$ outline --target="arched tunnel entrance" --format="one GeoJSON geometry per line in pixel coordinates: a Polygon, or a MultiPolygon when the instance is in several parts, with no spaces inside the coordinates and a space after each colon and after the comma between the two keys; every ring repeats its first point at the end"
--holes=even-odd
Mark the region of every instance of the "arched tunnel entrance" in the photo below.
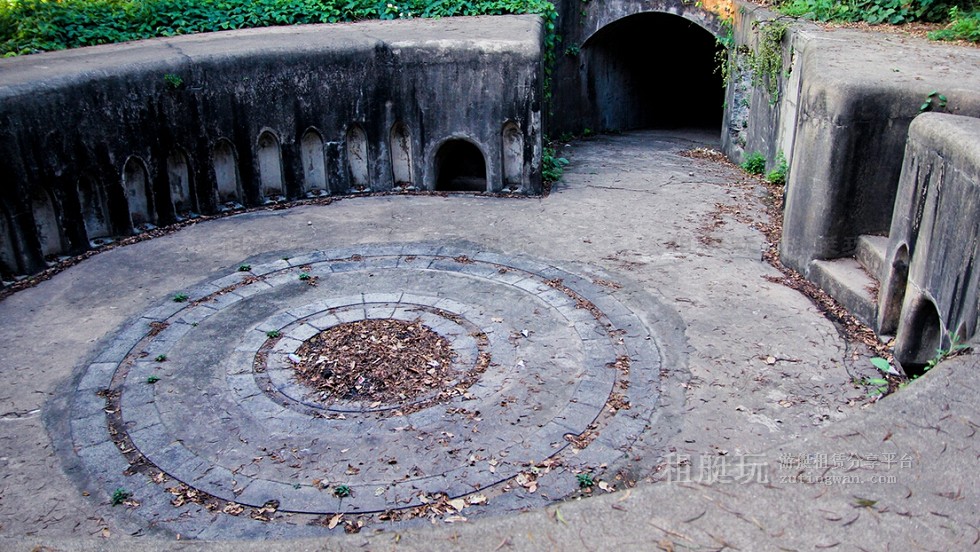
{"type": "Polygon", "coordinates": [[[722,49],[712,33],[680,16],[666,13],[641,13],[622,18],[600,29],[585,42],[581,50],[583,75],[587,88],[586,92],[595,130],[626,130],[650,128],[720,128],[723,115],[724,90],[722,77],[717,69],[716,53],[722,49]]]}

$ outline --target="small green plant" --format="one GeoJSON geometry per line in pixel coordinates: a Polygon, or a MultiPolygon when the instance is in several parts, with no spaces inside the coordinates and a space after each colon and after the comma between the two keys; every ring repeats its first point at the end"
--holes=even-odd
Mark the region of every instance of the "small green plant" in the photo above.
{"type": "Polygon", "coordinates": [[[865,385],[872,386],[868,393],[869,396],[881,396],[887,393],[889,386],[889,381],[884,378],[862,378],[861,383],[865,385]]]}
{"type": "Polygon", "coordinates": [[[122,504],[133,495],[125,489],[120,487],[116,489],[112,494],[111,499],[111,503],[113,507],[122,504]]]}
{"type": "Polygon", "coordinates": [[[333,494],[339,498],[344,498],[352,496],[352,491],[350,487],[346,484],[342,484],[334,487],[333,494]]]}
{"type": "Polygon", "coordinates": [[[242,272],[246,272],[251,271],[251,265],[247,264],[240,264],[238,268],[238,271],[242,272]]]}
{"type": "Polygon", "coordinates": [[[580,51],[580,47],[578,46],[573,45],[566,48],[564,52],[566,56],[569,56],[574,57],[579,55],[580,51]]]}
{"type": "Polygon", "coordinates": [[[595,134],[595,132],[591,129],[587,127],[583,129],[582,133],[582,137],[585,138],[589,137],[595,134]]]}
{"type": "Polygon", "coordinates": [[[782,42],[788,27],[787,22],[776,19],[757,23],[755,27],[758,37],[758,44],[755,50],[747,52],[747,65],[750,72],[753,86],[764,86],[769,96],[770,103],[775,104],[779,98],[779,78],[783,72],[783,59],[782,42]]]}
{"type": "Polygon", "coordinates": [[[766,172],[765,180],[771,184],[778,185],[785,185],[788,169],[788,164],[783,153],[780,151],[777,156],[777,163],[775,168],[767,173],[766,172]]]}
{"type": "Polygon", "coordinates": [[[301,272],[298,277],[300,281],[307,281],[311,279],[312,277],[309,273],[305,272],[301,272]]]}
{"type": "Polygon", "coordinates": [[[963,352],[970,348],[967,344],[963,343],[956,334],[949,332],[948,337],[950,344],[948,348],[941,347],[936,349],[936,354],[928,361],[923,369],[923,373],[927,372],[944,360],[963,352]]]}
{"type": "Polygon", "coordinates": [[[176,302],[180,303],[185,302],[189,299],[188,295],[187,295],[183,293],[179,293],[175,295],[174,294],[173,301],[176,302]]]}
{"type": "Polygon", "coordinates": [[[177,90],[183,86],[183,79],[179,75],[168,73],[163,76],[163,78],[168,88],[172,90],[177,90]]]}
{"type": "Polygon", "coordinates": [[[579,487],[584,489],[593,487],[596,483],[591,473],[580,473],[576,475],[576,479],[579,487]]]}
{"type": "Polygon", "coordinates": [[[157,356],[153,359],[157,362],[164,362],[168,359],[166,354],[161,354],[157,356]]]}
{"type": "Polygon", "coordinates": [[[751,152],[741,164],[741,168],[750,174],[757,175],[761,175],[765,172],[766,159],[760,152],[751,152]]]}
{"type": "Polygon", "coordinates": [[[281,332],[278,330],[270,330],[266,332],[267,337],[270,338],[277,338],[281,336],[281,332]]]}
{"type": "Polygon", "coordinates": [[[919,113],[923,113],[931,111],[944,111],[947,105],[947,99],[945,95],[937,93],[939,91],[931,91],[928,95],[919,109],[919,113]]]}
{"type": "Polygon", "coordinates": [[[568,159],[561,157],[556,157],[554,148],[546,147],[543,154],[542,161],[542,180],[547,183],[557,182],[563,175],[564,169],[569,163],[568,159]]]}
{"type": "Polygon", "coordinates": [[[949,11],[949,17],[950,23],[946,28],[928,33],[928,38],[932,40],[942,40],[946,41],[955,40],[962,40],[976,43],[980,43],[980,9],[976,9],[972,11],[964,11],[956,6],[952,6],[949,11]]]}
{"type": "Polygon", "coordinates": [[[157,383],[161,379],[159,376],[155,375],[151,375],[147,377],[146,382],[148,384],[152,384],[150,385],[157,383]]]}

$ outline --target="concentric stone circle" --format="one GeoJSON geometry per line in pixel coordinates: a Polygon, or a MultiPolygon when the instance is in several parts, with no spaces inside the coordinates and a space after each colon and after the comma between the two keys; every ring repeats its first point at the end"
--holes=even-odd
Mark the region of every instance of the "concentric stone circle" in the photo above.
{"type": "MultiPolygon", "coordinates": [[[[515,477],[545,463],[559,467],[537,477],[542,493],[522,499],[558,498],[575,490],[575,478],[561,473],[615,461],[645,427],[657,404],[662,357],[641,318],[617,301],[612,290],[587,278],[541,262],[448,246],[409,244],[320,252],[258,265],[188,290],[186,302],[165,301],[129,326],[86,368],[75,390],[70,422],[75,450],[89,476],[110,486],[138,487],[144,501],[138,513],[188,535],[187,523],[206,535],[207,528],[189,515],[177,522],[164,487],[144,477],[122,475],[135,470],[180,483],[221,500],[257,508],[274,502],[280,511],[300,514],[367,513],[420,506],[430,495],[462,496],[479,491],[497,492],[515,477]],[[306,339],[333,325],[373,318],[418,319],[452,344],[460,375],[486,362],[464,391],[438,402],[426,396],[406,404],[367,405],[356,401],[318,402],[294,377],[289,358],[306,339]],[[628,401],[629,396],[643,397],[628,410],[608,410],[609,400],[628,401]],[[340,499],[329,491],[336,484],[349,485],[354,495],[340,499]],[[314,276],[313,281],[298,278],[301,272],[314,276]]],[[[519,500],[512,493],[490,503],[519,500]]]]}

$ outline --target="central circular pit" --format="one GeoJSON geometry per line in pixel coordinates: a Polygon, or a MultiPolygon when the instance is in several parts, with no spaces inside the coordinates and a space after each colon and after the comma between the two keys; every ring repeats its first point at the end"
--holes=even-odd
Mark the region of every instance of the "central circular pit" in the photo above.
{"type": "Polygon", "coordinates": [[[657,336],[615,297],[618,284],[598,276],[588,277],[536,261],[446,246],[419,244],[316,253],[248,268],[183,292],[166,301],[123,330],[85,372],[75,389],[70,420],[74,448],[90,476],[104,489],[127,488],[142,504],[134,512],[183,535],[247,534],[252,520],[293,516],[279,528],[290,535],[317,534],[316,520],[341,513],[399,519],[433,512],[434,500],[462,500],[469,516],[480,510],[507,511],[546,504],[578,490],[576,474],[614,466],[653,422],[663,369],[657,336]],[[313,516],[298,526],[296,516],[313,516]],[[235,515],[251,507],[253,516],[235,515]]]}
{"type": "Polygon", "coordinates": [[[370,319],[361,321],[341,324],[327,329],[307,340],[297,351],[294,358],[297,380],[313,389],[319,400],[341,399],[372,402],[377,405],[403,402],[434,391],[446,392],[458,383],[453,370],[454,355],[448,341],[424,325],[420,320],[370,319]]]}

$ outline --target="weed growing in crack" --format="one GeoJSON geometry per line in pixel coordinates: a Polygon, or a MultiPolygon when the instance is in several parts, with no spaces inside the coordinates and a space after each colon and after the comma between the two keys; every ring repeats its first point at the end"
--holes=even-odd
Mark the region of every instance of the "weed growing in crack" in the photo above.
{"type": "Polygon", "coordinates": [[[273,338],[277,338],[281,336],[281,332],[278,330],[270,330],[266,332],[266,336],[271,339],[273,338]]]}
{"type": "Polygon", "coordinates": [[[750,174],[757,175],[762,175],[765,171],[766,159],[762,154],[756,151],[747,155],[745,159],[741,164],[741,168],[750,174]]]}
{"type": "Polygon", "coordinates": [[[251,271],[251,265],[247,264],[240,264],[238,268],[238,271],[242,272],[246,272],[251,271]]]}
{"type": "Polygon", "coordinates": [[[122,504],[132,496],[132,493],[121,487],[116,489],[112,494],[111,499],[111,503],[113,507],[122,504]]]}
{"type": "Polygon", "coordinates": [[[576,475],[576,479],[579,487],[583,489],[587,489],[593,487],[596,483],[591,473],[581,473],[576,475]]]}
{"type": "Polygon", "coordinates": [[[167,361],[167,355],[165,354],[161,354],[157,356],[153,359],[157,362],[163,362],[167,361]]]}
{"type": "Polygon", "coordinates": [[[339,498],[344,498],[352,496],[352,491],[350,487],[346,484],[342,484],[334,487],[333,494],[339,498]]]}
{"type": "Polygon", "coordinates": [[[146,382],[148,384],[152,384],[150,385],[157,383],[161,379],[159,376],[155,375],[151,375],[147,377],[146,382]]]}
{"type": "Polygon", "coordinates": [[[185,302],[189,299],[188,295],[187,295],[183,293],[179,293],[173,296],[173,301],[176,302],[180,303],[185,302]]]}

